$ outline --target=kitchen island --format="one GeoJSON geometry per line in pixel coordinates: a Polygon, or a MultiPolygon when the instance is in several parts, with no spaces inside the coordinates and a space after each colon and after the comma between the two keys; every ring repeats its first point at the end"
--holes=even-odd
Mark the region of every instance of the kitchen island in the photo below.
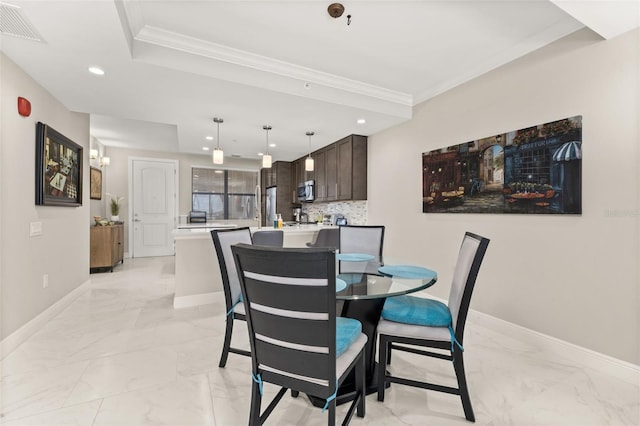
{"type": "MultiPolygon", "coordinates": [[[[174,308],[181,308],[209,304],[223,299],[221,293],[223,289],[218,261],[210,231],[214,229],[220,229],[236,227],[236,225],[224,223],[182,225],[173,232],[175,243],[175,281],[174,308]]],[[[311,224],[289,226],[283,227],[285,247],[306,247],[306,243],[315,240],[318,230],[328,226],[311,224]]],[[[262,231],[276,231],[276,229],[264,227],[250,227],[251,232],[262,231]]]]}

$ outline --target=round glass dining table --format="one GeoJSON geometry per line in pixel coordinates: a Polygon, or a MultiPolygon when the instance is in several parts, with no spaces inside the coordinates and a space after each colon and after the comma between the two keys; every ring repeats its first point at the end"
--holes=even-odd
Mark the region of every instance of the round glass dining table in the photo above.
{"type": "MultiPolygon", "coordinates": [[[[376,357],[377,327],[386,298],[413,293],[428,288],[437,282],[437,272],[425,268],[403,265],[387,265],[379,269],[380,275],[360,273],[350,273],[338,274],[337,278],[347,284],[343,290],[336,292],[336,297],[340,316],[358,319],[362,325],[362,331],[367,335],[368,339],[365,349],[366,377],[367,395],[377,391],[376,357]]],[[[355,397],[355,378],[347,378],[339,389],[336,401],[338,405],[351,400],[355,397]]]]}

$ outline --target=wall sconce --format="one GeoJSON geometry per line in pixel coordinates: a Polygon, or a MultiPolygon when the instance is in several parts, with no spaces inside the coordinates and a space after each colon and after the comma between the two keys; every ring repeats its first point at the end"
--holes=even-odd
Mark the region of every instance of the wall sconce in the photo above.
{"type": "Polygon", "coordinates": [[[100,158],[100,166],[106,166],[110,165],[110,157],[108,157],[104,156],[100,158]]]}
{"type": "Polygon", "coordinates": [[[90,149],[90,159],[97,159],[98,157],[98,150],[96,149],[90,149]]]}

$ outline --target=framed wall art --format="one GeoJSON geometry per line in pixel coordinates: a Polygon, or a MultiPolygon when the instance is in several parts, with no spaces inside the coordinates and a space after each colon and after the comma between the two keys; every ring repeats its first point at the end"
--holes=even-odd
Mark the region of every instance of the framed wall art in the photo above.
{"type": "Polygon", "coordinates": [[[35,205],[66,206],[82,206],[82,198],[83,147],[79,145],[44,123],[38,122],[36,126],[36,184],[35,205]]]}
{"type": "Polygon", "coordinates": [[[581,214],[582,115],[533,126],[427,152],[422,154],[422,169],[423,213],[510,213],[533,214],[581,214]]]}
{"type": "Polygon", "coordinates": [[[102,174],[101,170],[97,168],[91,167],[90,170],[90,199],[101,200],[102,198],[102,174]]]}

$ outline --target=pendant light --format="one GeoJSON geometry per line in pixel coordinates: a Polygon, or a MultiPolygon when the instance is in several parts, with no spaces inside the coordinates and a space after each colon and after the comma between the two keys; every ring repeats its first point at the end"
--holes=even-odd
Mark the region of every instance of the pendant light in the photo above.
{"type": "Polygon", "coordinates": [[[263,128],[266,132],[266,153],[263,155],[262,160],[262,167],[265,168],[271,168],[272,166],[272,158],[270,154],[269,156],[269,143],[268,136],[269,132],[272,128],[272,127],[268,125],[264,125],[263,128]]]}
{"type": "Polygon", "coordinates": [[[223,123],[224,121],[222,118],[214,117],[213,120],[217,125],[217,147],[214,149],[212,158],[213,160],[213,164],[223,164],[224,160],[223,150],[219,147],[220,143],[219,130],[220,123],[223,123]]]}
{"type": "Polygon", "coordinates": [[[308,156],[305,161],[305,171],[313,171],[314,169],[314,160],[311,156],[311,138],[314,134],[314,132],[310,131],[306,132],[306,134],[309,138],[309,152],[308,156]]]}

